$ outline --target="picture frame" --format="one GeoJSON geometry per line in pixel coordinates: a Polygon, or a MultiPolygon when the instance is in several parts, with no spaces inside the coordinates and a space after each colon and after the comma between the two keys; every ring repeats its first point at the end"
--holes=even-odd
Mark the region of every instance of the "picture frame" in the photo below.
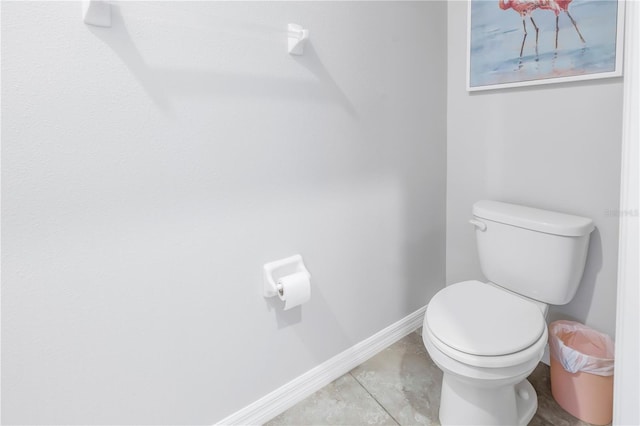
{"type": "Polygon", "coordinates": [[[468,0],[467,38],[467,92],[596,79],[622,76],[625,0],[468,0]]]}

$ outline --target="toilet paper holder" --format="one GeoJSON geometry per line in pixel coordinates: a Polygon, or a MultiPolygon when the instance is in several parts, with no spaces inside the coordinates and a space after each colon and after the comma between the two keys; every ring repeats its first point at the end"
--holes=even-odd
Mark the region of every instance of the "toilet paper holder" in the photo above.
{"type": "Polygon", "coordinates": [[[277,281],[286,276],[301,272],[303,272],[310,278],[310,274],[306,268],[301,255],[297,254],[284,259],[264,264],[263,269],[263,293],[264,297],[272,297],[278,295],[283,296],[283,288],[277,281]]]}

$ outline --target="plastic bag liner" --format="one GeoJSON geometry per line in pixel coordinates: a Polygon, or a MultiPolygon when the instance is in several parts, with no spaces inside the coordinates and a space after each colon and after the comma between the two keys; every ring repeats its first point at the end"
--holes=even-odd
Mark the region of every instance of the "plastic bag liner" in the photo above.
{"type": "Polygon", "coordinates": [[[607,335],[594,330],[580,323],[572,321],[561,320],[553,322],[549,325],[549,341],[551,354],[560,362],[565,370],[571,373],[582,371],[599,376],[612,376],[614,372],[614,341],[607,335]]]}

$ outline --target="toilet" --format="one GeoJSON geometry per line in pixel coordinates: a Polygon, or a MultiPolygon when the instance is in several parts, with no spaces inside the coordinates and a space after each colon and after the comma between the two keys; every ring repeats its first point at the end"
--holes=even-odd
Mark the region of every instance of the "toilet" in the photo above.
{"type": "Polygon", "coordinates": [[[548,338],[545,318],[549,304],[560,305],[568,303],[574,297],[583,274],[593,222],[588,218],[496,201],[482,200],[473,205],[471,223],[474,227],[481,269],[488,282],[472,280],[449,285],[437,293],[427,305],[423,326],[423,340],[430,357],[443,372],[439,419],[443,425],[526,425],[533,417],[537,408],[537,394],[526,379],[542,358],[548,338]]]}

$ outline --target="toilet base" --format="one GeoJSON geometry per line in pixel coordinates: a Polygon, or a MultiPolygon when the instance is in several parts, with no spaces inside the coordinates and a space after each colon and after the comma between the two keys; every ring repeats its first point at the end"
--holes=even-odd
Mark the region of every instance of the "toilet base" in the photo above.
{"type": "Polygon", "coordinates": [[[477,387],[469,385],[468,381],[460,380],[455,376],[449,373],[444,373],[443,377],[439,418],[442,426],[451,425],[527,425],[534,415],[537,408],[537,396],[533,387],[526,379],[514,385],[505,385],[496,387],[486,386],[477,387]]]}

